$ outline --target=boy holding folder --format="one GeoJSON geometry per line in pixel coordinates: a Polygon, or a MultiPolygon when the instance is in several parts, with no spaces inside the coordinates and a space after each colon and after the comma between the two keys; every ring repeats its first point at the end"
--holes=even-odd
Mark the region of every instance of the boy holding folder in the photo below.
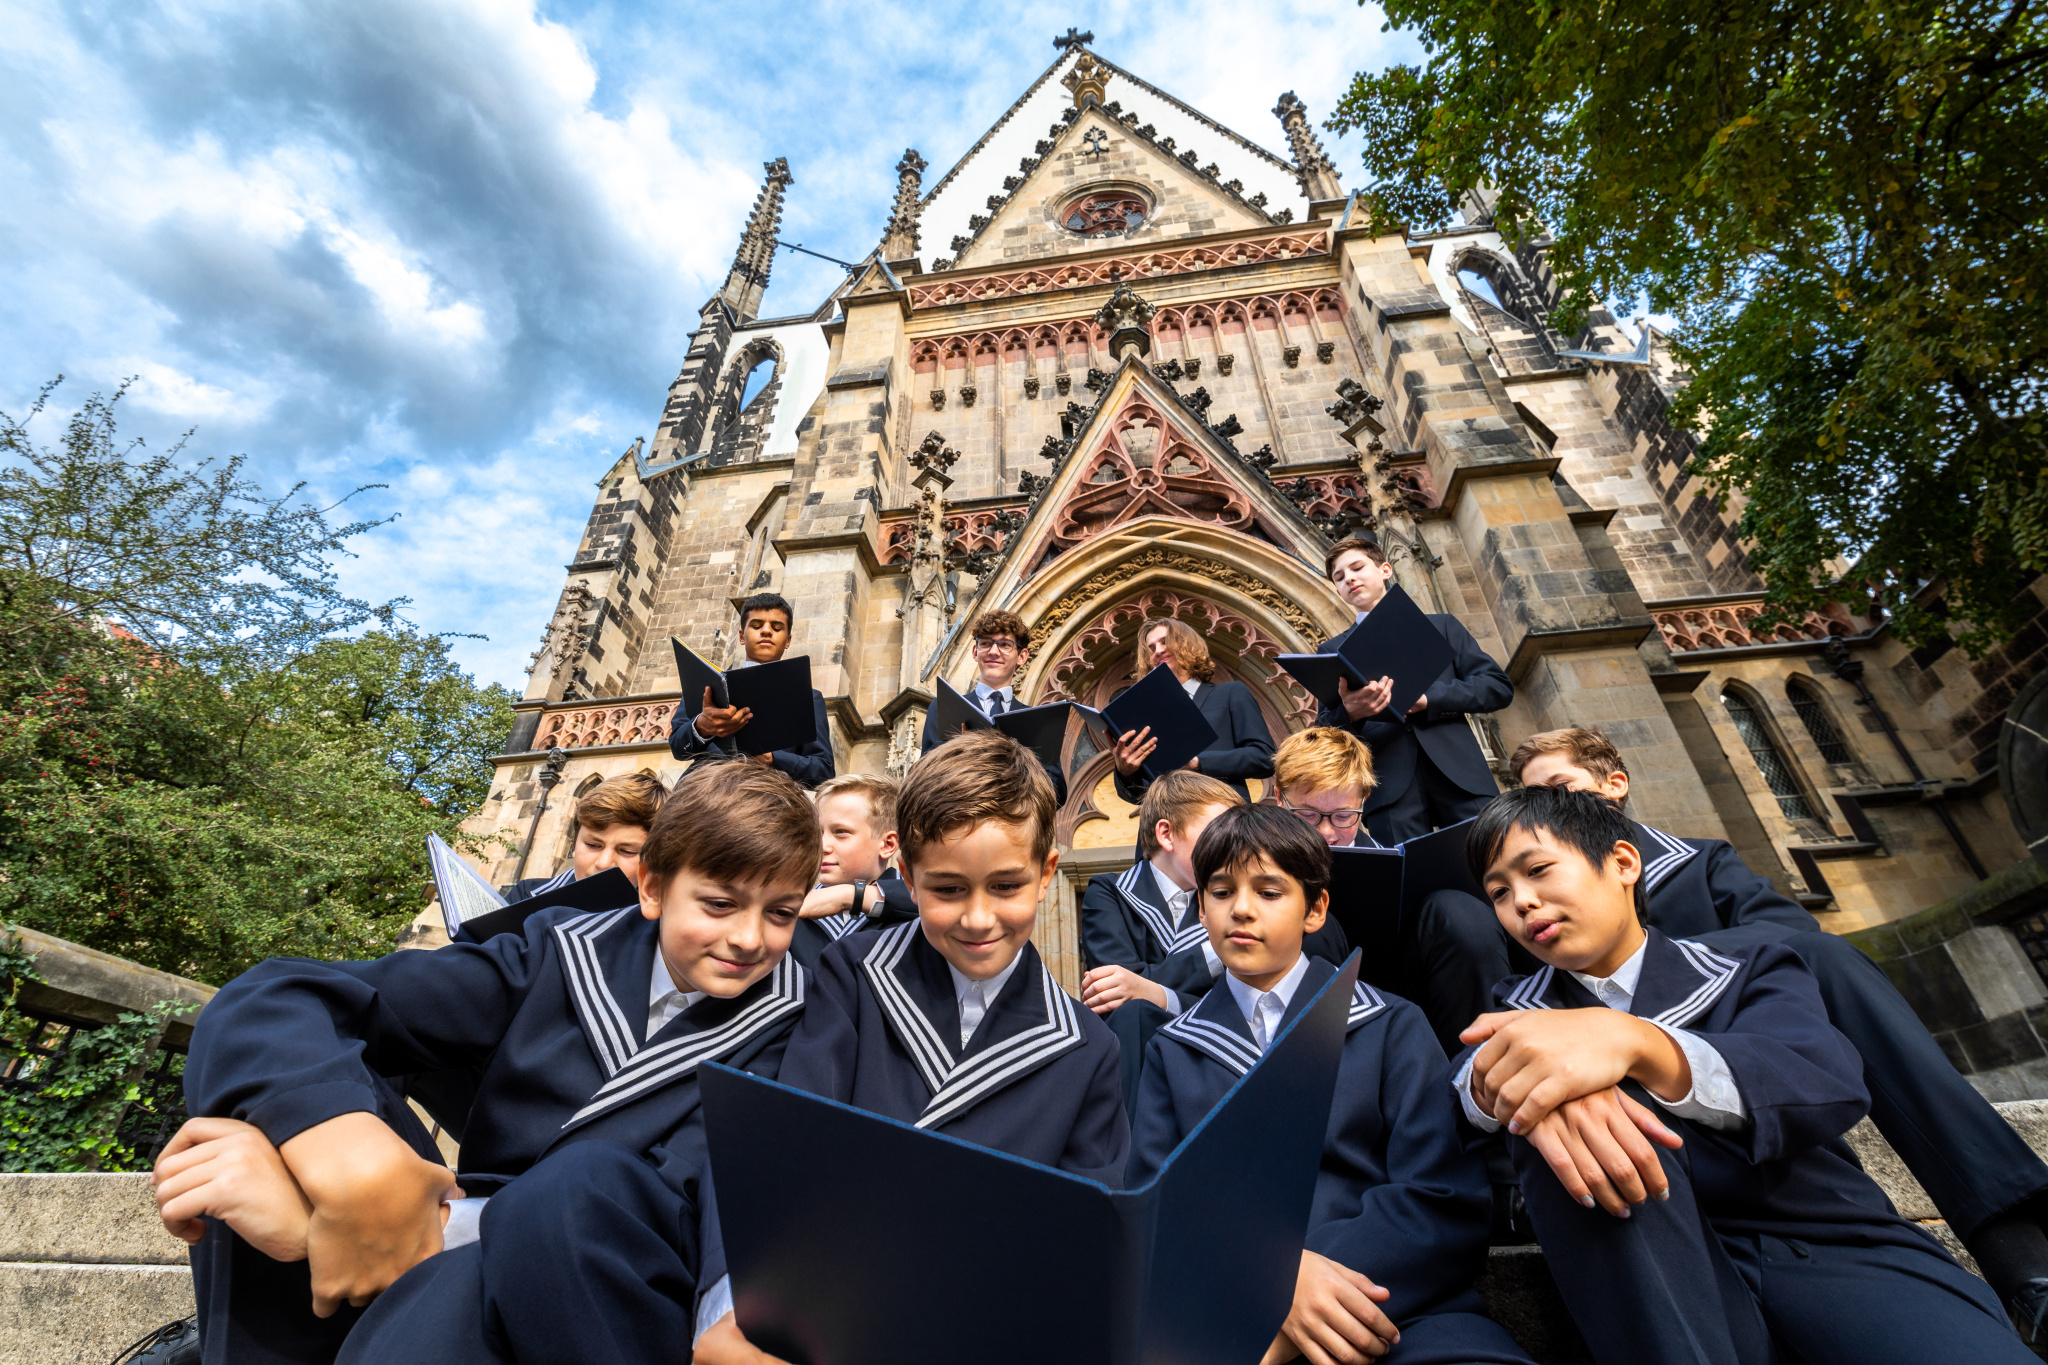
{"type": "MultiPolygon", "coordinates": [[[[714,752],[730,756],[737,752],[730,740],[754,718],[747,707],[716,707],[707,688],[700,711],[693,719],[681,705],[671,721],[671,752],[677,759],[692,759],[714,752]]],[[[757,593],[742,603],[739,614],[745,655],[737,669],[781,661],[792,640],[793,610],[787,600],[775,593],[757,593]]],[[[811,790],[835,776],[836,768],[830,744],[829,722],[822,694],[813,687],[811,694],[815,730],[813,739],[794,750],[779,750],[753,755],[757,761],[770,764],[811,790]]]]}

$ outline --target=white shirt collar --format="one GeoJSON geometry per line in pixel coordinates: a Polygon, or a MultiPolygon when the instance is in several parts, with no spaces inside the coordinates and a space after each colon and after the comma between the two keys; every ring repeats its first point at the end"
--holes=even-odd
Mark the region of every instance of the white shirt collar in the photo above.
{"type": "Polygon", "coordinates": [[[672,1019],[706,997],[704,992],[686,991],[676,985],[657,943],[650,981],[648,1022],[645,1037],[650,1038],[672,1019]]]}
{"type": "Polygon", "coordinates": [[[1013,688],[1010,684],[999,688],[990,688],[978,679],[974,686],[972,695],[975,702],[985,712],[988,708],[988,698],[992,695],[999,694],[1004,696],[1006,710],[1015,706],[1015,697],[1013,688]]]}
{"type": "Polygon", "coordinates": [[[1569,974],[1604,1004],[1626,1011],[1630,1010],[1643,967],[1648,941],[1646,934],[1644,940],[1630,957],[1608,977],[1602,978],[1576,972],[1569,974]]]}
{"type": "Polygon", "coordinates": [[[1160,894],[1169,908],[1176,912],[1176,923],[1179,913],[1184,913],[1193,893],[1176,885],[1155,858],[1147,862],[1160,894]]]}
{"type": "Polygon", "coordinates": [[[1356,612],[1354,625],[1361,623],[1365,620],[1370,613],[1370,610],[1356,612]]]}
{"type": "Polygon", "coordinates": [[[1182,684],[1188,695],[1192,698],[1201,684],[1200,680],[1191,677],[1182,684]]]}
{"type": "Polygon", "coordinates": [[[1226,973],[1224,978],[1235,1002],[1243,1014],[1262,1053],[1270,1044],[1279,1027],[1279,1023],[1306,973],[1308,958],[1303,953],[1285,975],[1269,990],[1262,992],[1240,980],[1234,973],[1226,973]]]}
{"type": "Polygon", "coordinates": [[[982,981],[969,978],[949,961],[947,965],[953,984],[960,1015],[961,1033],[960,1045],[964,1049],[992,1003],[1023,960],[1023,949],[1021,944],[1012,960],[992,978],[982,981]]]}

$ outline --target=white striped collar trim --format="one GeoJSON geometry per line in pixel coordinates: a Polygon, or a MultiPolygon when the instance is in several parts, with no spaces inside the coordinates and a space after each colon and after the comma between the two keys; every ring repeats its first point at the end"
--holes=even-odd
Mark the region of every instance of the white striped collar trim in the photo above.
{"type": "MultiPolygon", "coordinates": [[[[1246,1074],[1262,1055],[1254,1042],[1246,1035],[1215,1021],[1198,1017],[1199,1003],[1161,1027],[1160,1031],[1215,1061],[1238,1076],[1246,1074]]],[[[1346,1034],[1388,1009],[1385,999],[1368,984],[1357,982],[1347,1014],[1346,1034]]],[[[1314,990],[1305,981],[1297,990],[1314,990]]],[[[1234,997],[1228,1008],[1236,1009],[1234,997]]]]}
{"type": "Polygon", "coordinates": [[[1385,999],[1373,988],[1361,981],[1355,983],[1353,995],[1347,1018],[1347,1033],[1388,1009],[1385,999]]]}
{"type": "Polygon", "coordinates": [[[816,918],[812,922],[820,926],[836,941],[857,930],[865,922],[866,916],[855,916],[849,911],[843,911],[816,918]]]}
{"type": "Polygon", "coordinates": [[[1639,822],[1637,827],[1645,833],[1654,847],[1640,850],[1644,858],[1642,885],[1645,896],[1653,891],[1669,876],[1688,861],[1699,854],[1699,850],[1670,834],[1639,822]]]}
{"type": "Polygon", "coordinates": [[[607,1078],[616,1075],[640,1048],[641,1031],[633,1026],[607,984],[595,941],[639,911],[635,906],[618,910],[574,917],[553,926],[562,950],[564,972],[573,1002],[596,1057],[607,1078]]]}
{"type": "Polygon", "coordinates": [[[1207,931],[1198,918],[1185,929],[1176,929],[1164,909],[1155,905],[1140,893],[1140,878],[1153,876],[1150,863],[1142,859],[1117,878],[1114,884],[1117,891],[1140,917],[1169,955],[1207,941],[1207,931]]]}
{"type": "Polygon", "coordinates": [[[577,880],[573,866],[564,870],[545,882],[534,888],[527,898],[541,895],[570,884],[577,880]]]}
{"type": "Polygon", "coordinates": [[[914,1126],[931,1129],[955,1117],[1010,1084],[1085,1042],[1073,1001],[1060,990],[1041,962],[1036,964],[1048,1022],[1007,1038],[968,1058],[956,1060],[930,1020],[916,1004],[895,970],[907,956],[922,926],[914,920],[883,931],[861,965],[889,1022],[933,1096],[914,1126]]]}
{"type": "Polygon", "coordinates": [[[1525,978],[1502,999],[1502,1007],[1507,1010],[1546,1009],[1553,1008],[1545,998],[1556,974],[1556,968],[1546,965],[1533,974],[1525,978]]]}
{"type": "Polygon", "coordinates": [[[1652,1018],[1651,1022],[1670,1028],[1682,1028],[1707,1012],[1731,984],[1741,964],[1695,941],[1687,940],[1671,940],[1672,946],[1679,950],[1688,964],[1704,978],[1701,985],[1683,1000],[1652,1018]]]}

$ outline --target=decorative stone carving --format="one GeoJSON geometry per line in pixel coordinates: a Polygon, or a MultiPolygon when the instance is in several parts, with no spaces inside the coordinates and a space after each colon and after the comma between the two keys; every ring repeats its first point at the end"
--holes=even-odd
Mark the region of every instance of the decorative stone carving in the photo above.
{"type": "Polygon", "coordinates": [[[1288,368],[1299,368],[1302,347],[1298,345],[1290,345],[1283,348],[1283,359],[1288,368]]]}
{"type": "Polygon", "coordinates": [[[1830,603],[1825,614],[1808,612],[1799,624],[1784,623],[1769,631],[1753,630],[1751,624],[1765,610],[1761,597],[1756,601],[1682,610],[1657,611],[1652,614],[1670,649],[1675,653],[1808,640],[1821,640],[1855,634],[1865,627],[1840,604],[1830,603]]]}
{"type": "Polygon", "coordinates": [[[945,408],[947,396],[945,389],[937,388],[930,391],[930,404],[933,411],[940,411],[945,408]]]}
{"type": "Polygon", "coordinates": [[[1327,340],[1318,343],[1316,347],[1316,357],[1319,363],[1327,364],[1332,362],[1334,358],[1336,342],[1327,340]]]}
{"type": "Polygon", "coordinates": [[[896,168],[899,180],[895,203],[885,231],[882,253],[885,260],[899,260],[915,256],[920,246],[919,223],[921,212],[921,175],[928,165],[915,149],[907,149],[896,168]]]}
{"type": "Polygon", "coordinates": [[[1091,575],[1061,596],[1037,619],[1035,633],[1041,638],[1049,638],[1077,613],[1084,610],[1114,588],[1158,567],[1185,573],[1261,604],[1274,612],[1310,647],[1322,641],[1322,633],[1304,608],[1261,578],[1223,563],[1176,549],[1158,547],[1145,550],[1091,575]]]}
{"type": "Polygon", "coordinates": [[[564,710],[550,709],[538,730],[533,747],[539,749],[558,747],[567,750],[631,744],[667,743],[673,708],[665,703],[625,706],[600,704],[564,710]]]}
{"type": "Polygon", "coordinates": [[[1198,357],[1191,357],[1182,364],[1188,379],[1198,379],[1200,375],[1202,360],[1198,357]]]}
{"type": "Polygon", "coordinates": [[[1158,377],[1171,383],[1178,382],[1183,376],[1184,372],[1181,362],[1177,359],[1170,359],[1161,364],[1152,367],[1153,371],[1158,377]]]}
{"type": "Polygon", "coordinates": [[[1087,371],[1083,386],[1092,392],[1100,393],[1108,388],[1110,383],[1110,376],[1098,368],[1091,368],[1087,371]]]}
{"type": "Polygon", "coordinates": [[[1228,353],[1221,353],[1217,358],[1218,369],[1220,374],[1227,377],[1233,373],[1235,360],[1234,354],[1228,353]]]}
{"type": "Polygon", "coordinates": [[[978,394],[978,390],[974,384],[962,385],[959,391],[960,402],[963,408],[972,408],[975,404],[978,394]]]}
{"type": "Polygon", "coordinates": [[[1304,195],[1310,199],[1331,199],[1342,193],[1339,177],[1308,121],[1306,106],[1291,91],[1282,95],[1272,112],[1282,123],[1294,157],[1294,168],[1304,195]]]}
{"type": "Polygon", "coordinates": [[[1184,437],[1171,418],[1144,402],[1131,401],[1117,415],[1051,520],[1051,542],[1063,551],[1141,515],[1160,515],[1247,531],[1255,524],[1255,512],[1242,490],[1214,468],[1208,455],[1184,437]]]}
{"type": "Polygon", "coordinates": [[[1072,640],[1046,673],[1040,702],[1077,699],[1090,691],[1089,683],[1153,621],[1180,619],[1201,633],[1218,656],[1242,673],[1261,679],[1291,706],[1282,719],[1312,721],[1317,712],[1316,701],[1274,662],[1284,647],[1242,616],[1212,601],[1167,589],[1153,589],[1107,610],[1072,640]]]}
{"type": "MultiPolygon", "coordinates": [[[[1172,248],[1104,260],[1092,260],[910,285],[912,305],[919,308],[1072,289],[1133,278],[1153,278],[1273,260],[1285,260],[1329,251],[1328,227],[1314,226],[1297,231],[1227,243],[1217,247],[1172,248]]],[[[963,253],[972,243],[972,237],[958,237],[951,250],[963,253]]]]}
{"type": "Polygon", "coordinates": [[[1028,375],[1024,378],[1023,385],[1024,393],[1027,399],[1034,399],[1039,396],[1041,385],[1040,376],[1028,375]]]}
{"type": "Polygon", "coordinates": [[[1055,376],[1055,386],[1056,394],[1060,396],[1068,396],[1071,390],[1072,378],[1070,374],[1062,372],[1055,376]]]}
{"type": "Polygon", "coordinates": [[[1060,83],[1070,92],[1076,110],[1103,103],[1110,72],[1108,66],[1083,49],[1060,83]]]}
{"type": "Polygon", "coordinates": [[[1384,405],[1384,401],[1366,391],[1356,379],[1346,378],[1339,381],[1337,388],[1337,401],[1325,405],[1325,412],[1341,425],[1348,429],[1364,417],[1377,413],[1384,405]]]}
{"type": "Polygon", "coordinates": [[[1141,357],[1149,353],[1152,342],[1149,325],[1156,311],[1155,307],[1135,293],[1126,282],[1119,282],[1110,297],[1093,317],[1097,324],[1110,333],[1109,346],[1111,356],[1119,361],[1134,352],[1141,357]]]}

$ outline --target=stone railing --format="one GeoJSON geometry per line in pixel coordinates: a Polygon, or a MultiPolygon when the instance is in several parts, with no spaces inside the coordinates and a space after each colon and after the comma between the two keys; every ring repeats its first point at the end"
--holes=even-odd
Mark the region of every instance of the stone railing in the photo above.
{"type": "Polygon", "coordinates": [[[1088,287],[1120,280],[1147,279],[1326,253],[1329,249],[1329,231],[1320,227],[1219,244],[1072,262],[1055,267],[1021,270],[959,278],[948,275],[928,283],[910,285],[912,307],[932,307],[1088,287]]]}
{"type": "Polygon", "coordinates": [[[569,750],[636,744],[667,743],[671,718],[677,706],[677,698],[672,697],[626,702],[598,702],[550,706],[540,724],[531,748],[544,751],[554,746],[569,750]]]}
{"type": "Polygon", "coordinates": [[[1852,615],[1845,606],[1831,603],[1824,613],[1809,612],[1800,623],[1781,623],[1769,631],[1753,624],[1764,608],[1761,594],[1750,600],[1722,600],[1694,605],[1647,603],[1672,653],[1814,641],[1860,634],[1872,624],[1852,615]]]}

